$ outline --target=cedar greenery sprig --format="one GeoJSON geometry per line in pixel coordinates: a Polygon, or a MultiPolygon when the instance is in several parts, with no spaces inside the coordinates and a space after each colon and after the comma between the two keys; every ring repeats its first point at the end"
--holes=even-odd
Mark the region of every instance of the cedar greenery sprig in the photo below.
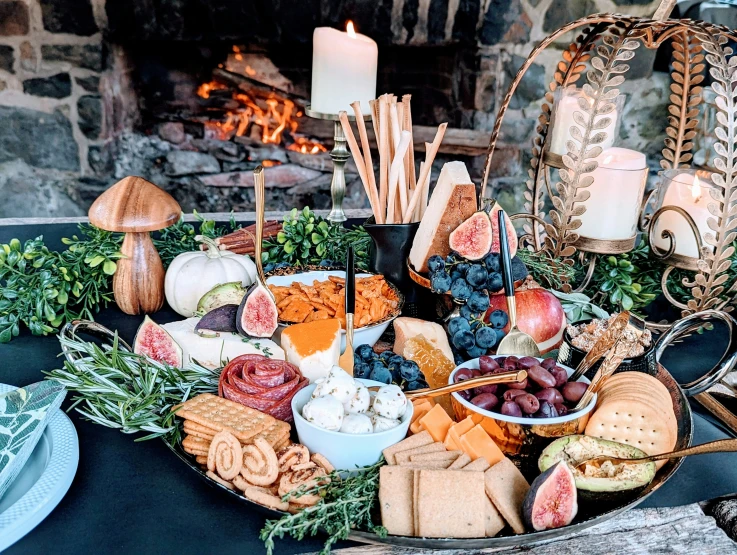
{"type": "Polygon", "coordinates": [[[140,441],[167,435],[171,441],[176,441],[179,430],[173,419],[172,407],[202,393],[217,393],[219,371],[208,369],[196,363],[190,363],[182,370],[131,352],[119,345],[117,333],[111,345],[100,346],[92,342],[60,336],[59,340],[64,351],[81,357],[73,364],[65,360],[64,367],[45,373],[48,377],[57,380],[74,394],[69,410],[75,409],[85,418],[101,425],[119,430],[127,434],[147,432],[146,436],[135,439],[140,441]]]}
{"type": "Polygon", "coordinates": [[[332,547],[336,542],[346,539],[352,530],[360,529],[376,533],[381,537],[386,537],[386,528],[373,524],[371,514],[378,501],[379,477],[379,469],[386,463],[383,457],[373,465],[359,468],[349,477],[342,479],[337,471],[329,475],[330,481],[308,489],[301,489],[284,496],[283,500],[288,501],[292,496],[297,497],[304,495],[318,495],[323,498],[315,505],[306,508],[295,514],[288,514],[277,520],[268,520],[259,535],[265,545],[268,555],[273,555],[275,545],[274,540],[289,535],[297,540],[320,533],[327,533],[328,537],[320,553],[326,555],[330,553],[332,547]]]}

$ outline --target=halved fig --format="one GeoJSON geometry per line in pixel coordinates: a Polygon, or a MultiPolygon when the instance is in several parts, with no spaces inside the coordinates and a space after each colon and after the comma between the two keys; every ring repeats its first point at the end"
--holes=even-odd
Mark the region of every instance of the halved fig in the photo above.
{"type": "Polygon", "coordinates": [[[533,482],[525,498],[523,505],[523,518],[526,528],[532,531],[539,531],[563,527],[571,523],[577,514],[578,508],[577,492],[573,473],[565,462],[561,461],[556,464],[538,476],[533,482]]]}
{"type": "Polygon", "coordinates": [[[133,349],[134,353],[144,355],[158,362],[162,362],[171,366],[181,368],[183,364],[183,353],[181,348],[169,333],[147,316],[144,319],[137,332],[134,341],[133,349]]]}
{"type": "Polygon", "coordinates": [[[467,260],[479,260],[488,254],[492,244],[492,224],[484,210],[475,213],[469,218],[458,226],[449,236],[449,245],[451,249],[467,260]]]}
{"type": "Polygon", "coordinates": [[[278,327],[278,311],[275,303],[269,291],[258,281],[251,286],[241,302],[237,313],[236,324],[238,331],[242,334],[251,337],[268,338],[272,336],[278,327]]]}
{"type": "Polygon", "coordinates": [[[195,331],[201,335],[205,335],[209,332],[237,332],[236,322],[239,305],[235,304],[227,304],[214,309],[206,313],[195,326],[195,331]]]}

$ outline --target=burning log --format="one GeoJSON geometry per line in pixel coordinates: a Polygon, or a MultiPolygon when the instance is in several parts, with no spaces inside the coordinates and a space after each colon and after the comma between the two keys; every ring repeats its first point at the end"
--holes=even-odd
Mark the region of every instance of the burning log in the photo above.
{"type": "Polygon", "coordinates": [[[302,108],[307,104],[307,100],[302,97],[266,84],[245,75],[231,72],[221,68],[214,68],[212,74],[213,79],[222,84],[233,86],[243,91],[266,98],[272,98],[277,95],[292,101],[302,108]]]}

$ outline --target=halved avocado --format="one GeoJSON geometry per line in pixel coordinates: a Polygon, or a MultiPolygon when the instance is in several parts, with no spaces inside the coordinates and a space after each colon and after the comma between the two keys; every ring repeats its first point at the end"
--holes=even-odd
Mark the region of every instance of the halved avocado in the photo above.
{"type": "MultiPolygon", "coordinates": [[[[603,503],[612,504],[630,500],[647,487],[654,478],[656,471],[655,462],[635,465],[620,465],[613,468],[611,476],[588,476],[577,470],[572,471],[581,503],[603,503]]],[[[625,444],[583,435],[572,435],[556,439],[544,449],[538,461],[539,471],[544,472],[560,461],[566,461],[573,470],[579,462],[598,456],[608,456],[620,458],[635,458],[647,456],[642,450],[625,444]]]]}

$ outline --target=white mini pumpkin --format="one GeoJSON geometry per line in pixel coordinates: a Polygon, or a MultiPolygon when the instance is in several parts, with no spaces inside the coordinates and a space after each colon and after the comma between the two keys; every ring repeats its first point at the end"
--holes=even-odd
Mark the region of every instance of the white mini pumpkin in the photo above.
{"type": "Polygon", "coordinates": [[[196,239],[207,246],[207,250],[183,253],[177,256],[171,263],[166,273],[165,282],[165,294],[168,304],[179,314],[188,318],[195,314],[198,303],[202,296],[214,287],[223,283],[240,281],[244,287],[252,285],[256,278],[256,266],[249,256],[232,253],[228,251],[221,251],[212,239],[198,235],[196,239]]]}

